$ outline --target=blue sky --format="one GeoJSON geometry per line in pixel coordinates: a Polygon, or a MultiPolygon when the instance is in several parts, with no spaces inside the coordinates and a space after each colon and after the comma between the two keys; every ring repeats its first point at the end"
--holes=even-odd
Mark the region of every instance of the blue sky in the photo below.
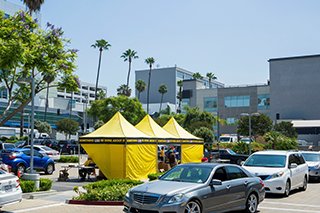
{"type": "MultiPolygon", "coordinates": [[[[320,34],[319,22],[320,18],[320,1],[314,0],[305,1],[295,0],[277,0],[253,1],[225,0],[221,1],[209,0],[161,0],[156,1],[144,0],[119,0],[115,1],[105,0],[46,0],[41,10],[42,16],[42,24],[45,25],[47,21],[63,28],[65,32],[65,37],[71,39],[71,47],[80,50],[77,62],[78,67],[76,72],[82,80],[94,83],[96,77],[98,57],[98,50],[89,47],[97,40],[102,38],[108,41],[112,46],[109,51],[104,52],[102,60],[100,84],[108,87],[108,95],[115,95],[117,86],[125,83],[128,66],[120,57],[122,53],[129,48],[136,50],[140,58],[133,62],[133,70],[149,68],[143,61],[148,57],[155,57],[158,67],[178,66],[194,72],[206,73],[211,72],[215,73],[219,80],[227,85],[238,85],[266,83],[269,75],[267,60],[271,58],[315,54],[319,54],[320,34]]],[[[132,73],[130,86],[134,88],[134,73],[132,73]]]]}

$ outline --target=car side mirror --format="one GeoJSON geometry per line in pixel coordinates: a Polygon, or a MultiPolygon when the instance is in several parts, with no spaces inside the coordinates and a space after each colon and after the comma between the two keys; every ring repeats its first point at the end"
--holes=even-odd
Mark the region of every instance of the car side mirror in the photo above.
{"type": "Polygon", "coordinates": [[[243,166],[245,162],[246,161],[241,161],[240,164],[240,166],[243,166]]]}
{"type": "Polygon", "coordinates": [[[291,163],[289,166],[290,169],[297,168],[298,165],[295,163],[291,163]]]}
{"type": "Polygon", "coordinates": [[[218,185],[222,185],[222,181],[217,179],[212,179],[209,185],[212,186],[218,185]]]}

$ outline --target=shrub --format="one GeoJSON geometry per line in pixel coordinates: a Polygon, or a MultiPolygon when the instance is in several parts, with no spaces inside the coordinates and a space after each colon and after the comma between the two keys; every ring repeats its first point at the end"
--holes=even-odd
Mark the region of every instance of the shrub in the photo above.
{"type": "Polygon", "coordinates": [[[163,173],[164,175],[163,171],[162,173],[153,173],[148,175],[149,181],[155,180],[159,178],[159,175],[160,177],[163,173]]]}
{"type": "Polygon", "coordinates": [[[67,163],[78,163],[79,159],[78,156],[61,156],[59,160],[58,161],[58,162],[67,163]]]}
{"type": "Polygon", "coordinates": [[[20,179],[20,185],[23,193],[35,192],[36,191],[35,182],[31,180],[24,180],[20,179]]]}
{"type": "Polygon", "coordinates": [[[52,183],[53,181],[47,178],[40,178],[40,187],[39,191],[47,191],[51,189],[52,185],[52,183]]]}
{"type": "Polygon", "coordinates": [[[265,144],[265,149],[285,150],[292,150],[297,149],[298,145],[296,140],[293,138],[291,138],[287,137],[280,133],[275,131],[271,131],[271,132],[266,133],[264,137],[267,142],[266,146],[265,144]]]}

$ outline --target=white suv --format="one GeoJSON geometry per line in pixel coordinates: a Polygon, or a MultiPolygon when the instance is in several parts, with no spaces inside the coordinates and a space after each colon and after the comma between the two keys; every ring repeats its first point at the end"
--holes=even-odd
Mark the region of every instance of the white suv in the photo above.
{"type": "Polygon", "coordinates": [[[290,191],[294,189],[299,188],[306,191],[308,179],[308,166],[305,161],[303,157],[300,152],[286,151],[261,151],[253,154],[247,159],[243,165],[243,167],[254,175],[260,177],[264,181],[265,185],[265,189],[266,193],[273,193],[282,194],[285,196],[289,196],[290,191]]]}

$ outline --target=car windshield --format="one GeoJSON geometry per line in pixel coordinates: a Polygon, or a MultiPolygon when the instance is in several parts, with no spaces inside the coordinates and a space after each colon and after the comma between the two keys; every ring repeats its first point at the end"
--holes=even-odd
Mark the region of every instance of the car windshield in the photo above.
{"type": "Polygon", "coordinates": [[[196,166],[192,165],[193,166],[179,166],[175,167],[163,175],[160,179],[160,180],[167,181],[186,182],[195,183],[202,183],[206,182],[212,170],[212,168],[200,166],[196,166]]]}
{"type": "Polygon", "coordinates": [[[5,149],[16,148],[14,144],[4,144],[4,147],[5,149]]]}
{"type": "Polygon", "coordinates": [[[244,166],[253,167],[274,167],[278,168],[285,167],[286,163],[286,156],[284,155],[270,155],[256,154],[252,155],[251,155],[245,163],[244,166]]]}
{"type": "Polygon", "coordinates": [[[226,150],[231,154],[234,155],[236,154],[233,150],[229,149],[226,150]]]}
{"type": "Polygon", "coordinates": [[[320,152],[319,154],[317,153],[302,153],[302,154],[306,161],[310,161],[315,162],[320,161],[320,152]]]}
{"type": "Polygon", "coordinates": [[[230,141],[230,137],[220,137],[219,141],[220,139],[220,142],[229,142],[230,141]]]}

